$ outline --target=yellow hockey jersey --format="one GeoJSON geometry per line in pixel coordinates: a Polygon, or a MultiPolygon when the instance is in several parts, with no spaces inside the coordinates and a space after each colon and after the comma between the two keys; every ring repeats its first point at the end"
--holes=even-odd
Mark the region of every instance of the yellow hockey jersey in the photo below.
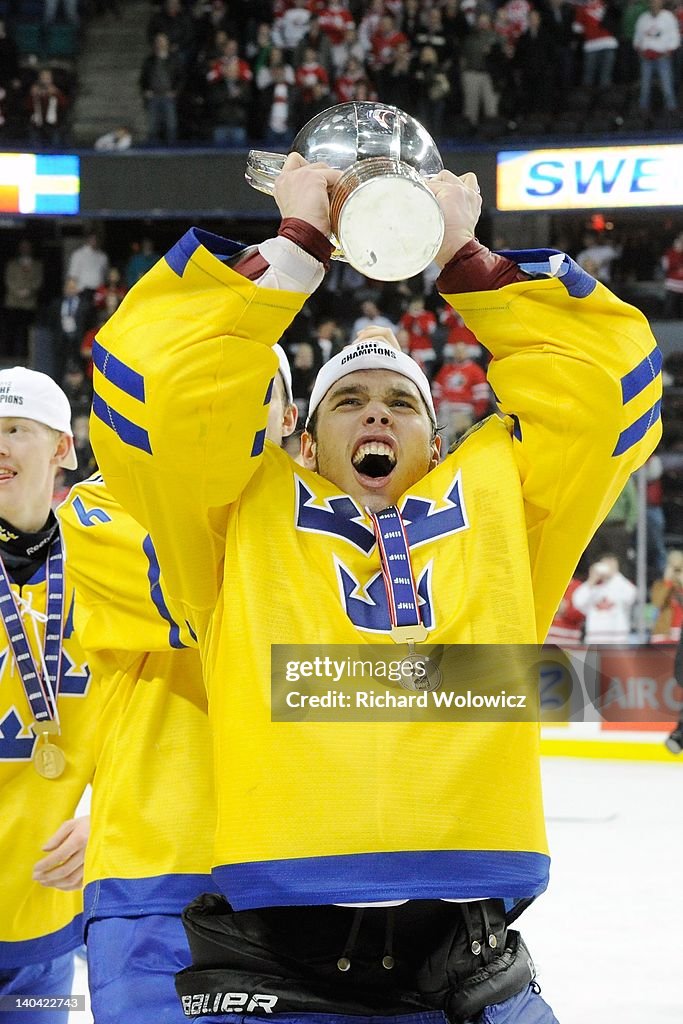
{"type": "MultiPolygon", "coordinates": [[[[97,719],[97,688],[91,684],[89,669],[74,633],[74,593],[68,567],[65,580],[65,604],[60,691],[57,702],[61,733],[53,740],[67,758],[64,773],[56,779],[45,779],[36,772],[31,760],[37,740],[32,730],[33,717],[4,625],[0,620],[0,862],[3,880],[0,884],[0,968],[15,968],[56,958],[82,943],[82,892],[65,892],[32,880],[33,864],[46,855],[42,847],[64,821],[72,817],[94,770],[93,728],[97,719]]],[[[12,585],[33,654],[38,664],[44,640],[46,593],[46,569],[43,565],[24,586],[12,585]]]]}
{"type": "MultiPolygon", "coordinates": [[[[392,644],[378,552],[365,512],[327,480],[296,465],[286,454],[264,441],[270,383],[278,368],[271,347],[304,304],[305,295],[257,287],[224,263],[240,247],[193,228],[131,292],[96,341],[92,440],[108,486],[153,537],[175,613],[198,637],[208,692],[218,806],[213,876],[234,907],[434,898],[532,898],[547,885],[548,861],[540,788],[537,724],[502,723],[272,721],[270,702],[271,644],[392,644]]],[[[494,356],[490,379],[506,418],[492,417],[400,500],[430,644],[542,642],[582,550],[630,475],[644,461],[659,439],[659,355],[645,318],[568,260],[544,251],[519,255],[523,268],[560,275],[447,298],[494,356]]]]}
{"type": "Polygon", "coordinates": [[[94,727],[97,767],[93,788],[90,836],[85,865],[85,910],[86,918],[143,914],[178,914],[193,897],[213,887],[210,876],[213,824],[215,819],[210,740],[200,659],[187,632],[173,621],[164,597],[157,560],[149,535],[113,500],[99,474],[75,486],[58,510],[77,592],[76,627],[102,694],[102,712],[94,727]]]}

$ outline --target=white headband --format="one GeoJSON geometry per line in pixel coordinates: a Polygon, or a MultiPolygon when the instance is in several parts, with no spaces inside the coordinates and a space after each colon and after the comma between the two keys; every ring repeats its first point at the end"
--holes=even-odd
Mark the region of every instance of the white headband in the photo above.
{"type": "MultiPolygon", "coordinates": [[[[44,373],[21,366],[0,370],[0,418],[15,417],[30,419],[66,434],[73,440],[70,403],[67,396],[54,380],[44,373]]],[[[77,469],[77,457],[73,443],[60,465],[70,470],[77,469]]]]}
{"type": "Polygon", "coordinates": [[[408,355],[379,339],[369,339],[354,344],[344,349],[322,366],[316,378],[310,398],[306,426],[325,395],[336,382],[343,377],[358,370],[372,370],[376,369],[389,370],[408,378],[416,385],[426,405],[432,424],[436,427],[436,417],[429,382],[426,376],[416,361],[408,355]]]}

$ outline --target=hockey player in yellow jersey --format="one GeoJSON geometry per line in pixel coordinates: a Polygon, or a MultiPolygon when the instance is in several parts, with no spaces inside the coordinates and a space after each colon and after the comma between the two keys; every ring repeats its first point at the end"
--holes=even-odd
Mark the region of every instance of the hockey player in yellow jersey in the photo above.
{"type": "MultiPolygon", "coordinates": [[[[86,858],[84,903],[91,1008],[97,1024],[134,1021],[138,1024],[179,1024],[185,1018],[174,988],[174,974],[187,964],[189,953],[181,919],[182,908],[199,894],[213,888],[210,872],[215,811],[210,740],[200,659],[185,624],[174,622],[166,603],[156,555],[148,534],[113,499],[99,473],[74,487],[58,511],[77,594],[76,628],[102,695],[102,714],[94,726],[97,766],[92,795],[92,823],[86,858]]],[[[268,436],[276,445],[295,429],[297,414],[291,391],[291,374],[285,353],[278,345],[279,368],[270,405],[268,436]]]]}
{"type": "Polygon", "coordinates": [[[279,644],[392,645],[408,636],[434,644],[531,644],[542,641],[580,555],[627,479],[653,449],[660,435],[661,360],[646,320],[562,254],[551,250],[491,254],[473,236],[482,203],[474,176],[443,172],[429,182],[446,221],[437,287],[493,355],[489,378],[500,409],[442,460],[427,379],[384,335],[366,336],[325,364],[314,387],[300,466],[264,440],[269,387],[277,362],[270,348],[323,279],[330,252],[329,192],[340,173],[290,153],[275,189],[283,219],[278,236],[251,250],[193,228],[129,294],[101,333],[91,431],[97,457],[112,491],[153,536],[174,616],[190,625],[202,653],[213,743],[218,807],[212,877],[226,899],[207,895],[184,914],[194,962],[176,981],[187,1014],[206,1022],[274,1011],[280,1020],[335,1021],[339,1015],[434,1020],[551,1024],[555,1017],[536,991],[530,957],[510,923],[547,885],[549,864],[539,781],[539,731],[536,723],[274,721],[271,712],[271,648],[279,644]],[[393,554],[411,571],[395,578],[387,561],[393,554]]]}
{"type": "Polygon", "coordinates": [[[68,398],[48,376],[22,367],[0,370],[0,613],[3,619],[0,646],[0,808],[0,859],[3,881],[0,890],[0,991],[2,1024],[56,1024],[65,1020],[65,1010],[48,1000],[70,997],[73,974],[73,950],[82,943],[82,882],[88,818],[72,818],[94,770],[92,731],[97,715],[88,669],[74,634],[74,595],[70,577],[65,574],[63,542],[51,505],[55,477],[59,467],[76,468],[68,398]]]}

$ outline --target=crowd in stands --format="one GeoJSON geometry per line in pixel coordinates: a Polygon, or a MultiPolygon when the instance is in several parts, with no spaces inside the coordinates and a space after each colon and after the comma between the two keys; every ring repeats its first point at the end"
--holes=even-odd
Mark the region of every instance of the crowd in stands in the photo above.
{"type": "MultiPolygon", "coordinates": [[[[303,424],[314,379],[321,366],[367,325],[391,327],[404,350],[420,363],[430,379],[445,450],[473,425],[494,411],[495,403],[485,377],[489,354],[434,288],[434,266],[409,281],[386,283],[365,278],[344,262],[336,261],[318,291],[282,339],[292,365],[293,393],[303,424]]],[[[63,489],[91,472],[94,464],[88,441],[88,417],[92,395],[92,351],[97,332],[118,307],[127,291],[156,261],[160,255],[151,237],[137,237],[115,258],[108,253],[105,236],[88,229],[73,248],[66,245],[61,262],[61,291],[52,295],[43,257],[27,235],[18,239],[15,253],[3,263],[4,308],[0,317],[0,363],[27,362],[62,382],[72,401],[80,470],[62,476],[63,489]]],[[[664,440],[647,465],[647,580],[651,598],[649,624],[654,642],[676,640],[683,618],[683,515],[683,347],[665,358],[664,440]]],[[[631,479],[582,558],[557,625],[561,642],[583,634],[592,596],[614,592],[623,610],[614,620],[622,628],[633,607],[638,499],[635,482],[631,479]]],[[[601,231],[593,227],[569,237],[552,239],[552,245],[570,252],[584,268],[619,292],[635,272],[627,254],[636,245],[626,229],[607,223],[601,231]]],[[[680,273],[683,234],[672,224],[663,246],[658,231],[651,232],[651,258],[659,272],[660,312],[681,315],[670,304],[673,274],[680,273]],[[661,245],[656,257],[655,238],[661,245]]],[[[298,450],[298,436],[292,437],[293,453],[298,450]]],[[[494,248],[505,248],[504,240],[496,240],[494,248]]]]}
{"type": "MultiPolygon", "coordinates": [[[[147,114],[147,139],[132,140],[134,144],[171,145],[185,143],[242,146],[254,141],[286,148],[298,129],[318,111],[340,101],[378,99],[398,106],[419,118],[437,139],[497,138],[508,133],[639,131],[652,127],[671,130],[677,127],[683,60],[680,29],[683,22],[683,0],[250,0],[160,0],[159,6],[151,5],[145,28],[149,51],[139,72],[139,84],[147,114]]],[[[41,66],[39,55],[51,53],[44,34],[52,25],[76,33],[84,12],[74,0],[1,0],[0,4],[0,127],[4,139],[25,139],[44,146],[65,145],[76,74],[61,63],[41,66]],[[37,21],[36,56],[20,62],[15,36],[22,35],[22,53],[26,53],[27,15],[32,10],[37,21]]],[[[121,8],[101,0],[86,14],[121,8]]]]}
{"type": "Polygon", "coordinates": [[[663,0],[587,0],[583,3],[558,0],[280,0],[237,9],[221,0],[184,7],[180,0],[164,0],[162,9],[151,16],[147,30],[151,50],[140,75],[149,117],[148,142],[174,144],[178,139],[241,147],[252,141],[284,147],[312,116],[334,103],[371,98],[394,104],[419,118],[437,139],[478,136],[494,138],[514,130],[577,132],[584,126],[602,132],[614,128],[676,127],[681,74],[680,33],[683,5],[664,7],[663,0]]]}

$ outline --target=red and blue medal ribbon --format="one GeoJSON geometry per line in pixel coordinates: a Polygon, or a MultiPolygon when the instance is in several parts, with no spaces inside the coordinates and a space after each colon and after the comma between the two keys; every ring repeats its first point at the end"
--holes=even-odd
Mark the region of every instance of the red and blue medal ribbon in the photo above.
{"type": "Polygon", "coordinates": [[[383,578],[386,590],[392,628],[392,636],[397,640],[424,640],[428,632],[422,623],[417,590],[412,569],[409,545],[400,512],[396,506],[389,506],[378,513],[369,512],[377,542],[383,578]]]}

